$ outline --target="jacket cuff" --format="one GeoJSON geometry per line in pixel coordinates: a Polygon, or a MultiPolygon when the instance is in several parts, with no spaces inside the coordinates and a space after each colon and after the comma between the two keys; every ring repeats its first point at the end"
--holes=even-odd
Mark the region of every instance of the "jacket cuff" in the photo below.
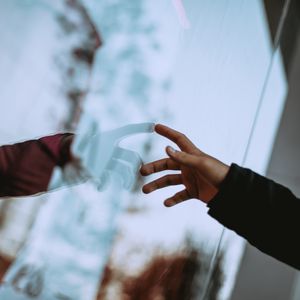
{"type": "Polygon", "coordinates": [[[67,163],[72,160],[71,150],[71,144],[73,140],[73,134],[69,133],[66,133],[62,134],[58,134],[44,137],[38,140],[40,144],[44,149],[52,158],[55,162],[55,164],[62,167],[63,166],[67,163]]]}
{"type": "Polygon", "coordinates": [[[218,192],[208,204],[209,209],[208,214],[219,221],[219,222],[224,223],[230,226],[227,222],[232,223],[229,221],[235,219],[236,213],[238,211],[242,211],[246,208],[243,199],[248,188],[247,184],[249,181],[249,176],[254,173],[249,169],[241,167],[234,163],[232,163],[228,172],[225,178],[221,184],[218,192]]]}

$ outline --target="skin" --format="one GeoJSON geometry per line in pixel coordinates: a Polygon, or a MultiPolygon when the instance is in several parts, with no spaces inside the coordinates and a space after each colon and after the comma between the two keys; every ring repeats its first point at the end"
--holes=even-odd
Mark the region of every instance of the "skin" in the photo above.
{"type": "Polygon", "coordinates": [[[162,124],[155,125],[155,132],[173,142],[179,147],[180,151],[174,149],[170,146],[166,147],[166,152],[168,157],[143,165],[140,170],[141,175],[146,176],[163,171],[172,170],[180,171],[176,174],[171,174],[165,175],[143,186],[143,192],[147,194],[151,193],[156,190],[170,186],[179,185],[184,185],[185,189],[177,193],[164,201],[165,206],[170,207],[187,200],[192,199],[197,199],[207,204],[217,193],[221,183],[225,178],[229,170],[229,166],[220,161],[215,158],[208,155],[199,149],[183,134],[162,124]]]}

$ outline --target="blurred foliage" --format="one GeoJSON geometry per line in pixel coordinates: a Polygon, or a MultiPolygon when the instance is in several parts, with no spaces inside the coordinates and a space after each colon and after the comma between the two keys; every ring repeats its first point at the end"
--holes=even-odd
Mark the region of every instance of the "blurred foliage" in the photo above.
{"type": "MultiPolygon", "coordinates": [[[[163,251],[154,251],[161,254],[154,255],[151,259],[137,275],[133,276],[127,275],[124,269],[115,267],[111,264],[107,265],[98,295],[97,300],[109,300],[112,295],[112,290],[115,289],[114,296],[121,300],[197,300],[205,287],[205,278],[209,269],[211,256],[203,251],[188,237],[184,244],[183,250],[176,251],[172,254],[163,254],[163,251]]],[[[223,272],[222,268],[223,258],[223,253],[220,252],[213,266],[211,280],[208,289],[205,293],[206,299],[213,300],[217,300],[218,296],[223,280],[223,272]]]]}
{"type": "Polygon", "coordinates": [[[104,41],[104,46],[99,57],[99,63],[95,67],[95,73],[97,77],[95,91],[99,92],[103,97],[105,101],[114,101],[117,96],[116,90],[122,89],[123,101],[129,100],[133,100],[138,106],[142,106],[145,111],[145,104],[150,104],[152,95],[156,88],[163,92],[163,81],[156,85],[157,79],[149,69],[149,57],[161,50],[162,46],[158,38],[159,31],[157,25],[147,10],[147,0],[134,1],[110,0],[97,2],[92,0],[86,0],[82,3],[86,3],[97,27],[100,31],[104,41]]]}

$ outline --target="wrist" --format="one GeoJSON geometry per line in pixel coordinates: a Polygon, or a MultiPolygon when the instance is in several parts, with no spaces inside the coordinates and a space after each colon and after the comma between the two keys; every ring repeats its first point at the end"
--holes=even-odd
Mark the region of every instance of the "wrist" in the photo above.
{"type": "Polygon", "coordinates": [[[67,134],[69,133],[65,134],[61,140],[60,147],[60,157],[59,164],[62,168],[63,167],[68,163],[75,161],[76,159],[73,155],[71,150],[71,146],[74,138],[74,134],[67,134]]]}

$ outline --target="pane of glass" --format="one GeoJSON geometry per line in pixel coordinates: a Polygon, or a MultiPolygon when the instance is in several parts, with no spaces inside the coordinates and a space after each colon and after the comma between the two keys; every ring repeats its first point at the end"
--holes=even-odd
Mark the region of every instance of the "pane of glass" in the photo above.
{"type": "MultiPolygon", "coordinates": [[[[0,5],[2,49],[0,78],[2,83],[0,92],[2,104],[0,130],[2,144],[76,128],[82,109],[98,122],[99,134],[127,124],[146,122],[158,122],[167,124],[186,134],[201,149],[227,163],[235,162],[244,165],[247,161],[249,152],[256,154],[249,144],[270,69],[273,51],[262,1],[223,1],[213,2],[208,0],[118,1],[73,0],[69,1],[28,1],[20,3],[15,0],[0,5]]],[[[115,177],[110,181],[106,190],[99,192],[91,182],[44,196],[46,202],[40,210],[41,198],[16,199],[2,204],[3,223],[0,229],[0,250],[3,257],[16,260],[5,277],[7,282],[28,294],[29,285],[44,282],[40,296],[44,299],[49,295],[58,299],[96,299],[119,299],[130,299],[142,293],[142,299],[203,299],[207,297],[225,299],[232,286],[242,247],[241,240],[233,239],[217,253],[223,230],[222,226],[207,215],[207,207],[196,200],[188,201],[170,209],[163,208],[162,201],[183,187],[173,187],[147,196],[141,193],[142,179],[137,176],[135,188],[129,193],[123,190],[115,177]],[[18,251],[26,240],[22,252],[17,256],[18,251]]],[[[144,134],[126,139],[119,145],[124,149],[139,153],[145,162],[165,157],[164,148],[171,142],[153,134],[144,134]]],[[[271,144],[267,143],[261,149],[263,158],[256,166],[263,167],[271,144]]],[[[277,118],[270,119],[268,136],[273,134],[277,124],[277,118]]],[[[118,173],[125,174],[132,166],[122,162],[118,173]]]]}
{"type": "Polygon", "coordinates": [[[275,41],[276,35],[278,31],[280,22],[283,15],[282,15],[284,8],[285,5],[287,1],[285,0],[274,0],[276,1],[263,0],[264,4],[270,31],[273,42],[275,41]]]}

